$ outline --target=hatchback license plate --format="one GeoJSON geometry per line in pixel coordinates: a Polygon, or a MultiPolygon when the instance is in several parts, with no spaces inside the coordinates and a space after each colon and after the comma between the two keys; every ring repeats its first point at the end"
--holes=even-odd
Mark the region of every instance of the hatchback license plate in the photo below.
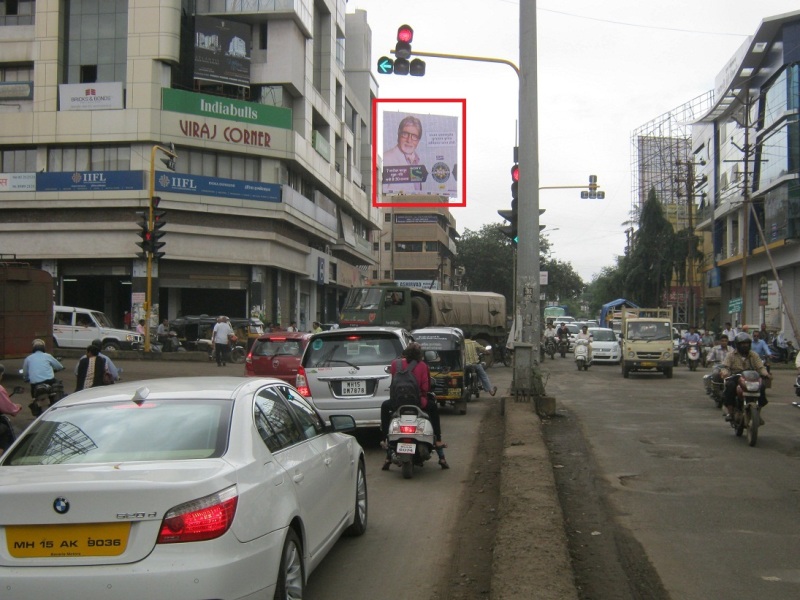
{"type": "Polygon", "coordinates": [[[641,365],[642,368],[654,368],[657,366],[655,362],[642,362],[641,365]]]}
{"type": "Polygon", "coordinates": [[[344,396],[366,395],[366,385],[365,381],[361,380],[354,381],[342,381],[342,389],[341,393],[344,396]]]}
{"type": "Polygon", "coordinates": [[[398,454],[415,454],[416,444],[412,443],[398,443],[396,451],[398,454]]]}
{"type": "Polygon", "coordinates": [[[55,525],[6,526],[7,547],[9,554],[16,558],[42,558],[101,556],[119,556],[126,550],[130,530],[130,523],[73,524],[55,525]]]}

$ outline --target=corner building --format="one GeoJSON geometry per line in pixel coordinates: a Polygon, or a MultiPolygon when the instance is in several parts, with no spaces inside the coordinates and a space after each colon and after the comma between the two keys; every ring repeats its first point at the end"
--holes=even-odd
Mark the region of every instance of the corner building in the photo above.
{"type": "Polygon", "coordinates": [[[192,314],[257,315],[284,326],[294,319],[304,331],[315,321],[337,321],[340,302],[350,287],[362,284],[375,265],[371,239],[381,226],[379,210],[371,206],[370,104],[378,89],[371,71],[371,34],[364,10],[345,15],[346,0],[0,0],[0,256],[29,262],[52,273],[56,282],[55,302],[103,310],[118,325],[127,309],[137,318],[143,316],[147,274],[146,261],[139,258],[139,211],[148,211],[151,184],[165,214],[163,258],[153,263],[153,321],[192,314]],[[173,172],[163,162],[172,143],[177,157],[173,172]]]}
{"type": "Polygon", "coordinates": [[[754,326],[765,322],[769,331],[784,331],[788,339],[797,339],[788,315],[790,310],[796,315],[800,300],[800,207],[800,125],[800,10],[764,19],[755,33],[746,40],[717,76],[714,105],[694,125],[692,131],[693,161],[696,171],[696,192],[701,201],[697,219],[697,230],[711,240],[704,259],[705,282],[708,290],[718,292],[706,294],[707,325],[720,331],[726,321],[754,326]],[[783,289],[783,298],[779,292],[779,281],[783,289]]]}

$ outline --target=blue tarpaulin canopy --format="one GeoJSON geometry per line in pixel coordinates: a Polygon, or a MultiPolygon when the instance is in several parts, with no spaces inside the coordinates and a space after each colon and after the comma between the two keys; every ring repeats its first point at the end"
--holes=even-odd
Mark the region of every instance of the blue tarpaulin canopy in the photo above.
{"type": "Polygon", "coordinates": [[[610,326],[607,320],[608,313],[619,308],[640,308],[637,304],[631,301],[621,298],[619,298],[603,305],[601,311],[600,321],[599,325],[602,327],[606,327],[610,326]]]}

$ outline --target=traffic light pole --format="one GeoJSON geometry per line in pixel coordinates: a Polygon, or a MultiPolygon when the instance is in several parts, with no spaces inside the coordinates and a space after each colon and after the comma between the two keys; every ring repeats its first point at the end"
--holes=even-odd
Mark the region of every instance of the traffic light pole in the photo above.
{"type": "MultiPolygon", "coordinates": [[[[146,277],[145,320],[144,351],[148,353],[151,351],[150,330],[150,323],[152,311],[152,278],[153,252],[146,252],[147,256],[146,277]]],[[[151,150],[150,169],[149,192],[149,205],[148,228],[149,232],[154,232],[154,206],[153,201],[155,193],[155,158],[158,151],[163,152],[173,160],[177,159],[177,155],[172,148],[168,149],[158,145],[153,145],[151,150]]]]}

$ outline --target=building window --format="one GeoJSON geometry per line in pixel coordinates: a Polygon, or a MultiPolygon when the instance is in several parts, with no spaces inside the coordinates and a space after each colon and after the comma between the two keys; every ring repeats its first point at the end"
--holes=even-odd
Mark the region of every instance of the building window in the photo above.
{"type": "Polygon", "coordinates": [[[391,249],[391,243],[389,242],[384,242],[384,251],[389,252],[391,249]]]}
{"type": "Polygon", "coordinates": [[[385,270],[384,273],[384,279],[389,279],[391,278],[390,271],[391,270],[385,270]]]}
{"type": "Polygon", "coordinates": [[[375,252],[379,252],[380,248],[380,246],[379,242],[373,242],[373,251],[375,252]]]}
{"type": "Polygon", "coordinates": [[[372,277],[374,280],[378,279],[378,272],[377,270],[373,270],[372,273],[372,277]]]}
{"type": "Polygon", "coordinates": [[[267,50],[268,40],[268,24],[269,23],[265,22],[260,24],[259,29],[259,49],[263,50],[267,50]]]}
{"type": "Polygon", "coordinates": [[[52,147],[48,149],[47,170],[51,172],[80,171],[99,171],[130,170],[130,146],[65,146],[63,147],[52,147]]]}
{"type": "Polygon", "coordinates": [[[0,68],[0,82],[17,82],[21,81],[25,82],[29,81],[33,81],[33,66],[8,66],[6,67],[0,68]]]}
{"type": "Polygon", "coordinates": [[[428,252],[439,252],[439,243],[435,241],[426,241],[425,244],[425,251],[428,252]]]}
{"type": "Polygon", "coordinates": [[[0,26],[5,25],[11,26],[16,25],[31,25],[35,23],[34,15],[35,15],[35,0],[0,0],[0,26]]]}
{"type": "Polygon", "coordinates": [[[80,83],[93,83],[97,82],[97,65],[81,65],[80,70],[80,83]]]}
{"type": "Polygon", "coordinates": [[[197,150],[186,147],[175,148],[178,155],[177,165],[181,172],[212,177],[220,177],[248,181],[260,181],[260,160],[254,157],[197,150]]]}
{"type": "Polygon", "coordinates": [[[395,242],[395,252],[422,252],[422,242],[395,242]]]}
{"type": "Polygon", "coordinates": [[[36,171],[36,148],[31,148],[27,149],[23,148],[4,150],[0,151],[0,172],[9,173],[32,173],[36,171]]]}
{"type": "Polygon", "coordinates": [[[389,213],[385,213],[384,216],[384,222],[389,223],[391,222],[391,214],[389,213]]]}
{"type": "Polygon", "coordinates": [[[72,0],[60,4],[65,7],[65,26],[63,35],[64,83],[74,83],[126,81],[127,57],[127,40],[129,0],[72,0]]]}

